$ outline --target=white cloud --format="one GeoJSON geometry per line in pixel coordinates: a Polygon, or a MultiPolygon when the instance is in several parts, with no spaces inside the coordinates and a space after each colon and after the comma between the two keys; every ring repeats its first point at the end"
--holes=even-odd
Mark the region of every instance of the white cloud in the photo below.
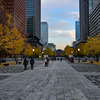
{"type": "Polygon", "coordinates": [[[65,37],[75,38],[75,30],[70,30],[66,31],[62,30],[53,30],[55,31],[51,31],[49,35],[49,37],[55,37],[53,38],[57,37],[55,38],[59,37],[63,37],[67,38],[65,37]]]}
{"type": "Polygon", "coordinates": [[[53,20],[50,24],[49,22],[49,29],[52,30],[64,30],[68,29],[69,25],[70,26],[68,22],[63,20],[57,21],[54,20],[54,22],[53,20]]]}
{"type": "Polygon", "coordinates": [[[43,9],[50,9],[48,8],[53,9],[57,8],[56,9],[62,8],[63,9],[70,8],[70,9],[78,7],[78,4],[79,0],[41,0],[43,9]]]}
{"type": "Polygon", "coordinates": [[[75,22],[77,19],[73,17],[75,17],[74,14],[77,16],[79,16],[78,12],[79,0],[41,0],[41,19],[42,21],[46,21],[48,23],[49,37],[50,43],[55,43],[57,46],[57,48],[61,48],[66,47],[63,45],[71,44],[70,41],[71,43],[70,39],[73,40],[75,39],[75,22]],[[62,40],[60,41],[59,42],[59,39],[62,40]],[[62,41],[63,41],[65,42],[60,42],[62,41]]]}

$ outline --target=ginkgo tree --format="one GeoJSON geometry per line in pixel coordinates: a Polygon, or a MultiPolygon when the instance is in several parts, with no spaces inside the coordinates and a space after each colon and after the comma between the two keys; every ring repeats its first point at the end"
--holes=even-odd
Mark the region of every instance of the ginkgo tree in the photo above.
{"type": "Polygon", "coordinates": [[[0,50],[1,54],[3,49],[4,50],[8,53],[13,54],[17,55],[15,54],[19,54],[23,51],[25,40],[26,39],[22,37],[21,34],[16,28],[12,22],[12,16],[8,14],[7,15],[8,21],[7,19],[6,25],[4,25],[0,24],[0,50]]]}
{"type": "Polygon", "coordinates": [[[93,38],[89,37],[88,38],[88,39],[84,46],[84,54],[88,54],[91,53],[92,55],[96,55],[97,59],[98,62],[98,58],[100,53],[100,34],[97,35],[93,38]]]}
{"type": "Polygon", "coordinates": [[[64,50],[63,56],[64,55],[68,55],[66,56],[71,55],[72,55],[73,51],[74,51],[73,48],[72,48],[68,45],[67,45],[64,50]]]}
{"type": "Polygon", "coordinates": [[[55,56],[55,52],[53,51],[52,50],[52,49],[47,46],[45,50],[43,52],[44,55],[53,56],[55,56]]]}
{"type": "Polygon", "coordinates": [[[33,55],[32,47],[29,43],[25,43],[24,48],[24,55],[30,57],[34,56],[33,55]]]}
{"type": "Polygon", "coordinates": [[[85,55],[83,52],[84,52],[83,45],[84,47],[84,43],[80,43],[77,47],[78,48],[74,48],[74,50],[73,55],[76,56],[80,56],[81,56],[81,57],[85,55]],[[78,49],[80,49],[79,54],[79,55],[78,54],[78,49]]]}
{"type": "Polygon", "coordinates": [[[42,55],[42,51],[40,46],[37,47],[35,53],[36,51],[36,56],[38,57],[42,55]]]}

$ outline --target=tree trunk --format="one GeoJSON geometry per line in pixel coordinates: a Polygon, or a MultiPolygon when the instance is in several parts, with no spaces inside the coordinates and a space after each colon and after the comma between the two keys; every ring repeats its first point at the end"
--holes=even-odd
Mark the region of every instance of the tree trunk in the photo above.
{"type": "Polygon", "coordinates": [[[96,60],[98,63],[99,59],[99,55],[96,55],[97,59],[96,60]]]}

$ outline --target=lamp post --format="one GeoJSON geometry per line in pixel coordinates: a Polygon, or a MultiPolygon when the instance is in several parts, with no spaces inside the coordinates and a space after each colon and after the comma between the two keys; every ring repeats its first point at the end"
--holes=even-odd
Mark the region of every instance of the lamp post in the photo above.
{"type": "Polygon", "coordinates": [[[78,48],[78,62],[80,62],[79,51],[80,53],[80,48],[78,48]]]}
{"type": "Polygon", "coordinates": [[[33,58],[34,56],[34,49],[32,49],[33,53],[33,58]]]}
{"type": "Polygon", "coordinates": [[[67,52],[66,54],[66,60],[67,58],[67,52]]]}
{"type": "Polygon", "coordinates": [[[43,59],[43,51],[42,53],[42,61],[43,59]]]}
{"type": "Polygon", "coordinates": [[[73,54],[73,52],[70,53],[73,54]]]}

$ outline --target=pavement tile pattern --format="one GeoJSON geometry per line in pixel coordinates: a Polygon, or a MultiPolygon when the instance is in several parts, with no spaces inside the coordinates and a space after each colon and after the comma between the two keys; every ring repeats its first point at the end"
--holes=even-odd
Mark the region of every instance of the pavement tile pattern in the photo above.
{"type": "Polygon", "coordinates": [[[67,60],[67,64],[68,63],[76,70],[81,73],[89,80],[95,85],[99,87],[100,89],[100,65],[97,65],[89,63],[69,63],[67,60]]]}
{"type": "MultiPolygon", "coordinates": [[[[0,100],[100,100],[100,89],[85,77],[84,76],[87,73],[91,74],[89,72],[85,72],[85,74],[83,72],[79,72],[72,67],[65,61],[59,62],[61,61],[50,61],[49,66],[47,67],[44,66],[44,62],[40,64],[40,63],[34,67],[34,70],[29,69],[20,73],[0,73],[0,75],[6,75],[10,76],[10,77],[0,81],[0,100]]],[[[21,66],[23,65],[18,65],[21,66]]]]}
{"type": "MultiPolygon", "coordinates": [[[[24,65],[22,64],[15,64],[17,65],[10,66],[0,67],[0,73],[20,73],[26,70],[24,70],[24,65]]],[[[35,61],[34,67],[43,63],[45,62],[42,61],[35,61]]],[[[28,70],[32,67],[31,66],[28,62],[27,70],[28,70]]]]}

